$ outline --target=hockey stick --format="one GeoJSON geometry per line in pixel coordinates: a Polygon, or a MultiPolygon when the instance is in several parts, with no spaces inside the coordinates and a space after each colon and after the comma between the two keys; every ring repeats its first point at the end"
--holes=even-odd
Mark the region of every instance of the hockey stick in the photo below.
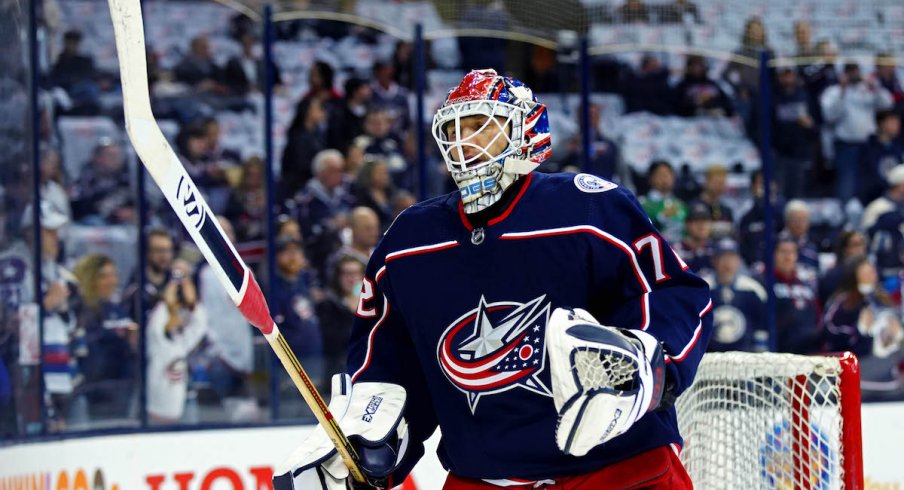
{"type": "Polygon", "coordinates": [[[209,264],[219,281],[247,320],[261,331],[289,374],[304,399],[335,446],[355,481],[361,483],[367,482],[359,464],[359,457],[272,319],[261,290],[250,270],[238,255],[195,185],[162,133],[152,113],[150,104],[144,34],[140,0],[108,0],[113,23],[121,76],[126,128],[133,147],[147,170],[159,187],[209,264]]]}

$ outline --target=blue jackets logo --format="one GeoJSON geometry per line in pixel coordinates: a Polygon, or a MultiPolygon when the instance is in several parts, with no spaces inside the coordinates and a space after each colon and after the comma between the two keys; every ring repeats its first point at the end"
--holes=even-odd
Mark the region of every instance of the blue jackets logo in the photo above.
{"type": "Polygon", "coordinates": [[[461,188],[461,197],[464,198],[492,191],[496,187],[497,183],[495,177],[487,177],[480,181],[474,182],[465,187],[461,188]]]}
{"type": "Polygon", "coordinates": [[[550,305],[544,295],[526,303],[506,302],[487,303],[483,296],[477,307],[458,318],[444,332],[437,347],[437,360],[446,378],[466,396],[470,409],[473,414],[481,397],[507,391],[519,387],[546,396],[552,396],[550,389],[545,386],[539,375],[545,367],[545,331],[550,313],[550,305]]]}

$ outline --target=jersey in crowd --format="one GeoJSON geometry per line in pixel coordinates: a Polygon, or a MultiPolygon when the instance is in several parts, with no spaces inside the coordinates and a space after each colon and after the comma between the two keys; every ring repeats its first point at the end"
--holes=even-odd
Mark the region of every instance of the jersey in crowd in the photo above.
{"type": "Polygon", "coordinates": [[[755,347],[755,331],[758,326],[766,325],[765,314],[767,294],[762,285],[754,279],[739,273],[730,284],[717,284],[713,279],[712,284],[713,318],[713,335],[706,350],[714,352],[737,351],[752,351],[755,347]]]}
{"type": "Polygon", "coordinates": [[[378,381],[406,386],[409,401],[405,413],[409,423],[414,458],[424,453],[421,443],[439,423],[444,437],[438,449],[441,462],[457,476],[486,479],[539,479],[586,473],[647,450],[681,442],[673,408],[648,413],[622,435],[580,457],[566,455],[555,446],[556,409],[553,402],[544,343],[546,323],[554,307],[584,307],[604,325],[645,330],[663,342],[669,373],[678,394],[691,383],[711,330],[709,287],[688,269],[656,231],[633,196],[615,184],[587,174],[533,174],[526,175],[512,202],[484,227],[473,227],[457,192],[415,205],[400,215],[379,244],[368,265],[349,352],[349,370],[355,382],[378,381]]]}

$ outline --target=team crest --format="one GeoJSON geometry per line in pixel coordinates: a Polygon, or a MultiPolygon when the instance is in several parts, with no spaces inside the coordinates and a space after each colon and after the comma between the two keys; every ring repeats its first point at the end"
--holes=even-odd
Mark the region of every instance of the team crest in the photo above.
{"type": "Polygon", "coordinates": [[[577,188],[584,192],[591,193],[599,193],[611,190],[616,188],[617,184],[593,175],[584,173],[581,173],[574,176],[574,182],[577,188]]]}
{"type": "Polygon", "coordinates": [[[444,374],[454,386],[466,395],[473,415],[481,396],[504,392],[519,387],[547,396],[552,396],[550,390],[543,383],[539,376],[545,366],[545,331],[550,313],[550,306],[544,295],[527,303],[509,302],[488,303],[481,297],[478,307],[462,315],[447,328],[440,339],[437,352],[438,361],[444,374]]]}

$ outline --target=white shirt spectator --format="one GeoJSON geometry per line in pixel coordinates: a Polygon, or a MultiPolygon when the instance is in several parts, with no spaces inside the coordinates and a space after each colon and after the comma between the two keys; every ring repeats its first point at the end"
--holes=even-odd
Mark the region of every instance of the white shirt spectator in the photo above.
{"type": "Polygon", "coordinates": [[[213,345],[213,352],[232,369],[242,373],[250,373],[253,366],[253,333],[249,324],[236,307],[226,291],[220,284],[211,268],[205,264],[199,274],[199,300],[206,310],[218,312],[216,320],[209,325],[208,339],[213,345]]]}
{"type": "Polygon", "coordinates": [[[827,88],[820,97],[820,102],[826,121],[834,125],[834,137],[839,140],[850,143],[864,143],[876,130],[875,115],[876,111],[891,108],[894,102],[891,94],[882,87],[870,82],[859,82],[843,88],[841,85],[834,85],[827,88]]]}
{"type": "Polygon", "coordinates": [[[174,332],[166,333],[166,326],[169,315],[166,304],[161,300],[151,311],[148,318],[146,339],[148,360],[147,375],[147,387],[148,391],[147,410],[150,415],[160,418],[178,421],[182,417],[185,407],[189,374],[187,362],[187,354],[200,343],[207,331],[207,312],[201,304],[197,304],[192,312],[186,309],[181,310],[183,328],[174,332]]]}

